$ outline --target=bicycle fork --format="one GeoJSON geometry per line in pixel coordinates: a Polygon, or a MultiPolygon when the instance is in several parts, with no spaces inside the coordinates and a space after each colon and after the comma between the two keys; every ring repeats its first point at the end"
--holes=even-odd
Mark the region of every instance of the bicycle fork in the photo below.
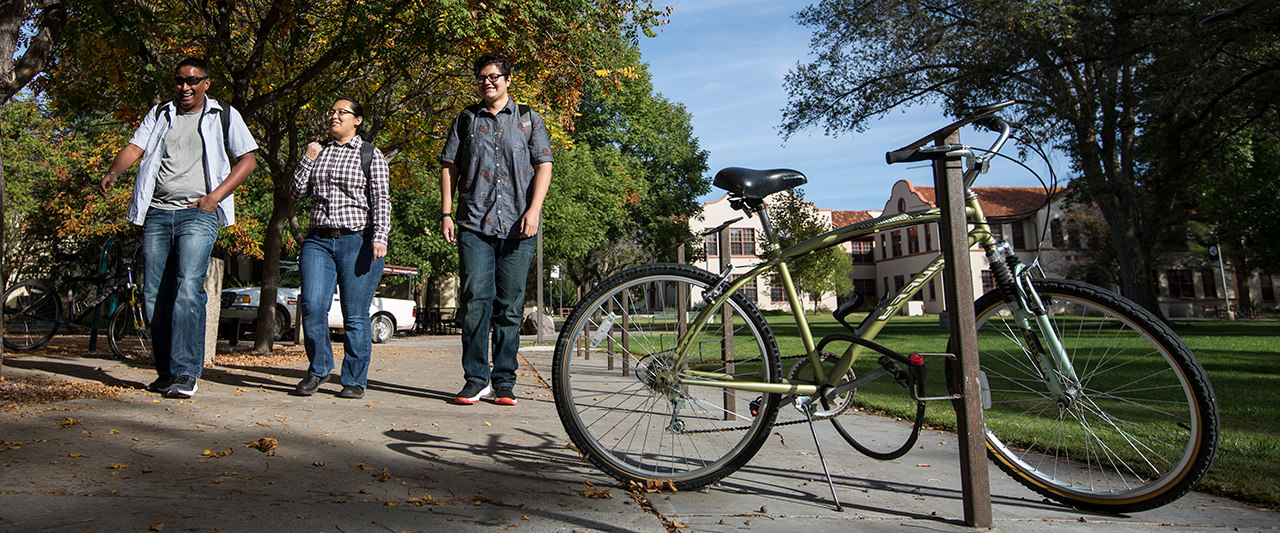
{"type": "MultiPolygon", "coordinates": [[[[1026,354],[1039,373],[1057,404],[1063,409],[1070,408],[1081,392],[1078,378],[1064,347],[1051,321],[1043,301],[1032,283],[1032,267],[1021,263],[1007,243],[1003,241],[988,249],[987,258],[993,274],[1005,300],[1012,310],[1015,322],[1020,330],[1026,354]]],[[[989,391],[984,391],[984,398],[988,396],[989,391]]]]}

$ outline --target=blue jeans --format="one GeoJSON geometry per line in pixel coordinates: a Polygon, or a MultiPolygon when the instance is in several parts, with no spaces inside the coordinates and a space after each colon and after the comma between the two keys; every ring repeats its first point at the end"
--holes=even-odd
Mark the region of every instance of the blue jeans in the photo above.
{"type": "Polygon", "coordinates": [[[143,250],[145,262],[144,285],[144,310],[152,331],[155,367],[161,378],[184,376],[201,377],[204,362],[207,294],[204,286],[211,252],[219,230],[218,215],[196,208],[168,210],[149,208],[144,221],[143,250]]]}
{"type": "Polygon", "coordinates": [[[328,317],[336,287],[341,287],[340,300],[344,323],[344,358],[342,364],[341,385],[367,388],[367,376],[372,350],[372,336],[369,310],[383,272],[384,258],[374,258],[372,251],[372,232],[329,238],[313,235],[308,236],[303,243],[300,254],[299,274],[301,279],[300,302],[305,338],[304,345],[310,362],[309,373],[314,376],[328,376],[334,367],[333,349],[329,339],[328,317]]]}
{"type": "Polygon", "coordinates": [[[535,251],[535,238],[517,239],[502,239],[481,235],[462,229],[458,232],[458,242],[460,269],[460,304],[462,311],[462,363],[466,381],[484,384],[493,383],[494,388],[514,386],[518,367],[519,328],[522,316],[526,280],[535,251]],[[491,340],[493,349],[492,370],[489,363],[491,340]]]}

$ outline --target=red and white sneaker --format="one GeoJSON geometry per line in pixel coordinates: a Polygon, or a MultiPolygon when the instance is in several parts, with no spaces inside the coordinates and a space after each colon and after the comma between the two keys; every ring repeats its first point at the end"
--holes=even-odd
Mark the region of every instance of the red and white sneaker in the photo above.
{"type": "Polygon", "coordinates": [[[481,398],[490,394],[492,390],[490,386],[486,384],[482,384],[468,381],[462,390],[456,395],[455,402],[459,404],[471,405],[477,403],[481,398]]]}

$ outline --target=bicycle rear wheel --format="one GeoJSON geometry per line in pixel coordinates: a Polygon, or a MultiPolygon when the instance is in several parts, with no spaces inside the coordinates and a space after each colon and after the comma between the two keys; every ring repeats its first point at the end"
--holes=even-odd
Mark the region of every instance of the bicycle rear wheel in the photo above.
{"type": "Polygon", "coordinates": [[[41,281],[35,280],[26,280],[9,288],[3,295],[3,343],[5,347],[15,350],[24,350],[37,348],[46,344],[57,331],[62,309],[62,304],[53,287],[41,281]]]}
{"type": "Polygon", "coordinates": [[[141,306],[124,300],[112,314],[108,323],[109,343],[113,354],[120,359],[143,362],[152,362],[153,352],[151,335],[141,306]]]}
{"type": "Polygon", "coordinates": [[[685,265],[657,264],[633,268],[606,280],[579,302],[563,327],[556,346],[553,367],[553,390],[558,412],[569,436],[585,458],[608,474],[627,484],[670,483],[680,490],[693,489],[722,479],[747,463],[767,439],[778,411],[779,395],[679,384],[676,379],[715,375],[722,380],[780,382],[778,351],[771,331],[757,308],[739,293],[714,315],[716,320],[697,331],[685,331],[704,304],[703,295],[717,280],[711,273],[685,265]],[[677,366],[673,350],[682,338],[689,338],[690,356],[677,366]]]}
{"type": "Polygon", "coordinates": [[[989,292],[976,302],[978,347],[991,402],[985,413],[987,447],[1000,468],[1037,493],[1079,508],[1116,513],[1134,512],[1162,506],[1186,494],[1203,478],[1215,454],[1219,428],[1215,395],[1198,360],[1170,329],[1144,309],[1114,293],[1079,282],[1043,279],[1034,281],[1078,379],[1062,401],[1047,390],[1043,363],[1028,355],[1034,353],[998,291],[989,292]]]}

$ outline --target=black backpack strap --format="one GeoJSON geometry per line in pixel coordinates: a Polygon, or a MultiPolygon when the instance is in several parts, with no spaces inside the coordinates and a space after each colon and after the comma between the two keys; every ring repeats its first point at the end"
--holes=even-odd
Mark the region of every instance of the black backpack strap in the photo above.
{"type": "Polygon", "coordinates": [[[236,159],[229,145],[230,107],[229,103],[216,99],[213,100],[221,106],[220,117],[223,134],[224,145],[228,158],[229,164],[234,167],[236,159]]]}
{"type": "Polygon", "coordinates": [[[361,151],[361,166],[365,175],[367,180],[371,180],[371,166],[374,154],[375,146],[369,142],[362,142],[361,151]]]}

